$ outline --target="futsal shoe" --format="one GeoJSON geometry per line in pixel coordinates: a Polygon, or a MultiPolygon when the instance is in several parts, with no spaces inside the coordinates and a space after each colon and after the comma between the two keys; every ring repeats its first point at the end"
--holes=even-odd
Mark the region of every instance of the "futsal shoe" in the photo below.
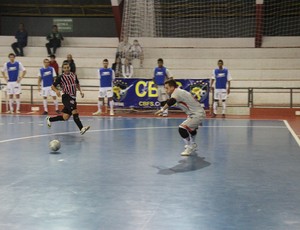
{"type": "Polygon", "coordinates": [[[222,118],[226,118],[226,115],[224,114],[222,114],[222,118]]]}
{"type": "Polygon", "coordinates": [[[110,110],[110,116],[114,116],[114,111],[112,110],[110,110]]]}
{"type": "Polygon", "coordinates": [[[61,114],[60,110],[56,110],[56,112],[57,114],[61,114]]]}
{"type": "Polygon", "coordinates": [[[181,156],[189,156],[194,152],[197,150],[197,144],[195,143],[190,144],[192,145],[185,145],[185,149],[181,154],[181,156]]]}
{"type": "Polygon", "coordinates": [[[18,110],[16,110],[16,113],[18,114],[22,113],[18,110]]]}
{"type": "Polygon", "coordinates": [[[52,128],[51,127],[50,117],[48,116],[47,115],[46,120],[48,128],[52,128]]]}
{"type": "Polygon", "coordinates": [[[12,114],[14,112],[9,110],[5,112],[8,114],[12,114]]]}
{"type": "Polygon", "coordinates": [[[187,146],[185,150],[181,153],[181,156],[190,156],[194,151],[192,147],[193,146],[187,146]]]}
{"type": "Polygon", "coordinates": [[[87,127],[83,127],[80,131],[80,134],[83,135],[88,129],[89,131],[90,126],[85,126],[87,127]]]}
{"type": "Polygon", "coordinates": [[[100,115],[101,114],[101,110],[99,110],[95,112],[94,111],[93,115],[100,115]]]}
{"type": "Polygon", "coordinates": [[[48,115],[48,112],[46,111],[44,111],[42,115],[48,115]]]}
{"type": "Polygon", "coordinates": [[[214,113],[212,113],[211,118],[215,118],[216,116],[216,114],[214,113]]]}

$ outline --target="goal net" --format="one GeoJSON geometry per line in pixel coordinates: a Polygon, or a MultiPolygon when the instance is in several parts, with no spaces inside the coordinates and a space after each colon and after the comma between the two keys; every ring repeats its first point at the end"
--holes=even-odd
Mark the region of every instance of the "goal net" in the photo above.
{"type": "Polygon", "coordinates": [[[250,0],[246,1],[240,0],[214,0],[210,1],[202,0],[149,0],[145,1],[137,0],[125,0],[123,19],[123,26],[122,36],[135,37],[200,37],[209,38],[232,37],[253,37],[255,34],[255,0],[250,0]]]}
{"type": "Polygon", "coordinates": [[[273,0],[264,0],[264,36],[300,36],[300,0],[287,0],[283,1],[273,0]]]}
{"type": "MultiPolygon", "coordinates": [[[[205,0],[125,0],[123,19],[123,25],[122,36],[135,37],[174,37],[217,38],[240,37],[254,37],[256,30],[256,0],[213,0],[209,1],[205,0]]],[[[263,27],[263,36],[300,36],[300,0],[287,0],[283,1],[273,0],[264,0],[262,15],[263,27]]]]}

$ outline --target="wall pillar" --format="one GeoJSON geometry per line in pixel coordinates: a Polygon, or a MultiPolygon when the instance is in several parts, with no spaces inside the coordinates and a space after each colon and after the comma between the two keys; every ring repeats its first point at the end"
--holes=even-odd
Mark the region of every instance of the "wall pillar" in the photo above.
{"type": "Polygon", "coordinates": [[[263,25],[264,7],[263,0],[256,0],[256,23],[255,40],[255,46],[256,48],[260,48],[262,46],[263,32],[263,25]]]}

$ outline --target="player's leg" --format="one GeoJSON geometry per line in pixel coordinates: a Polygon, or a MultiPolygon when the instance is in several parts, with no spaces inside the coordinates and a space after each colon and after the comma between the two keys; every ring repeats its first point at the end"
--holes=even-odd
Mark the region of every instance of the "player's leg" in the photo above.
{"type": "Polygon", "coordinates": [[[223,90],[222,95],[222,117],[225,118],[226,114],[225,116],[226,110],[226,104],[227,94],[226,90],[227,89],[223,90]]]}
{"type": "Polygon", "coordinates": [[[60,114],[60,112],[58,106],[58,101],[56,95],[56,94],[51,88],[51,86],[49,90],[49,95],[53,96],[52,97],[55,108],[56,113],[59,114],[60,114]]]}
{"type": "Polygon", "coordinates": [[[213,111],[212,118],[216,117],[217,113],[217,110],[219,98],[219,91],[220,90],[216,89],[214,91],[214,98],[213,107],[213,111]]]}
{"type": "Polygon", "coordinates": [[[14,92],[16,99],[16,113],[20,113],[20,100],[21,88],[21,84],[16,82],[15,83],[14,92]]]}
{"type": "Polygon", "coordinates": [[[69,96],[70,95],[64,94],[62,96],[62,102],[64,106],[63,110],[62,111],[63,115],[58,115],[54,117],[50,117],[48,115],[46,119],[49,129],[51,126],[51,122],[62,121],[68,120],[72,114],[73,104],[69,102],[73,99],[69,96]]]}
{"type": "Polygon", "coordinates": [[[114,115],[114,111],[113,107],[114,108],[113,93],[113,89],[112,88],[107,90],[108,103],[110,107],[110,115],[112,116],[114,115]]]}
{"type": "Polygon", "coordinates": [[[90,126],[83,126],[81,121],[79,117],[79,112],[78,114],[77,108],[72,111],[73,119],[80,131],[81,136],[82,135],[88,130],[89,130],[90,126]]]}
{"type": "MultiPolygon", "coordinates": [[[[165,105],[168,98],[165,91],[164,86],[158,85],[157,89],[158,95],[158,100],[160,103],[160,108],[163,108],[164,104],[165,105]]],[[[167,109],[163,112],[162,116],[168,116],[168,109],[167,109]]]]}
{"type": "Polygon", "coordinates": [[[43,96],[43,104],[44,110],[43,115],[47,115],[48,113],[47,97],[45,96],[43,96]]]}
{"type": "Polygon", "coordinates": [[[8,82],[7,85],[7,93],[9,100],[9,110],[5,113],[12,113],[14,112],[13,103],[13,98],[14,92],[15,82],[8,82]]]}
{"type": "Polygon", "coordinates": [[[179,132],[185,143],[185,151],[182,152],[181,155],[186,156],[188,156],[197,149],[197,145],[195,141],[196,136],[198,127],[201,125],[202,119],[201,117],[192,117],[194,118],[189,118],[182,123],[179,127],[179,132]]]}
{"type": "Polygon", "coordinates": [[[97,115],[101,114],[101,107],[102,109],[104,99],[99,97],[98,98],[97,108],[98,108],[96,112],[93,113],[93,115],[97,115]]]}

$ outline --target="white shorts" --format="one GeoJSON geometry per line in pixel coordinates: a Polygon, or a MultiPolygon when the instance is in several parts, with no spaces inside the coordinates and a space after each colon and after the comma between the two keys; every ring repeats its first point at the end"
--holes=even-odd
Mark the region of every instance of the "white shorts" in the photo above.
{"type": "Polygon", "coordinates": [[[113,88],[111,87],[100,87],[99,92],[99,98],[105,98],[105,97],[109,98],[113,97],[113,88]]]}
{"type": "Polygon", "coordinates": [[[214,99],[217,100],[226,100],[227,98],[227,89],[215,89],[214,92],[214,99]]]}
{"type": "Polygon", "coordinates": [[[169,100],[169,97],[166,92],[164,86],[165,85],[159,85],[157,86],[158,100],[159,102],[166,101],[168,98],[169,100]]]}
{"type": "Polygon", "coordinates": [[[7,85],[7,94],[10,95],[17,94],[21,94],[21,84],[16,82],[8,82],[7,85]]]}
{"type": "Polygon", "coordinates": [[[52,97],[56,96],[56,94],[51,88],[51,86],[47,87],[43,87],[42,89],[41,96],[45,97],[52,96],[52,97]]]}
{"type": "Polygon", "coordinates": [[[179,126],[181,126],[188,130],[189,131],[193,131],[197,129],[201,125],[202,121],[203,120],[205,116],[203,114],[203,117],[199,116],[193,117],[189,117],[179,126]]]}

